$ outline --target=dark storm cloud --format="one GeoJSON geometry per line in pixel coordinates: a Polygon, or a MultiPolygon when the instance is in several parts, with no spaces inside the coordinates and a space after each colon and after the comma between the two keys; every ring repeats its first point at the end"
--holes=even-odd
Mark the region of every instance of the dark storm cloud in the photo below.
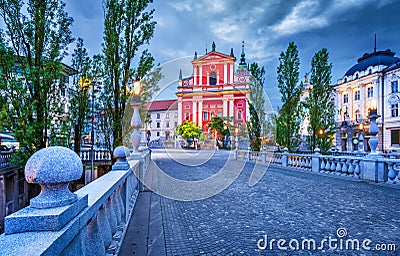
{"type": "MultiPolygon", "coordinates": [[[[377,1],[373,0],[288,0],[276,1],[254,0],[250,1],[228,0],[170,0],[166,1],[158,0],[152,5],[156,10],[154,17],[158,24],[153,38],[148,46],[158,62],[163,63],[176,58],[193,55],[195,50],[200,55],[205,53],[206,44],[210,51],[212,41],[216,41],[217,51],[228,53],[233,46],[236,57],[240,57],[241,41],[245,40],[246,61],[251,62],[255,61],[267,68],[266,89],[274,106],[279,105],[279,95],[276,84],[276,70],[280,52],[286,50],[288,43],[293,40],[298,46],[301,60],[301,80],[310,67],[311,59],[315,52],[324,47],[328,48],[330,55],[330,60],[333,64],[332,83],[336,82],[357,60],[363,53],[373,51],[374,32],[378,35],[378,49],[383,50],[390,48],[395,51],[399,51],[400,32],[397,18],[400,11],[400,1],[392,0],[377,1]]],[[[68,10],[75,20],[73,31],[75,37],[83,37],[92,55],[101,51],[103,23],[102,1],[67,1],[68,10]]]]}

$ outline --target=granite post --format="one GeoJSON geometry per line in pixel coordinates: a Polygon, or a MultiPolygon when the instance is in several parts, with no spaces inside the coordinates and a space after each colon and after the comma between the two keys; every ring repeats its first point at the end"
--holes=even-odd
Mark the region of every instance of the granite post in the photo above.
{"type": "Polygon", "coordinates": [[[26,207],[21,210],[10,215],[5,218],[5,234],[9,234],[30,231],[55,231],[59,230],[89,204],[87,195],[79,197],[75,193],[71,193],[68,188],[69,182],[81,178],[83,167],[81,160],[77,154],[68,148],[58,147],[50,147],[42,149],[33,154],[25,166],[25,177],[27,182],[41,185],[41,193],[30,201],[30,206],[26,207]]]}
{"type": "Polygon", "coordinates": [[[315,152],[312,156],[312,172],[319,172],[320,170],[320,150],[319,148],[315,148],[314,152],[315,152]]]}

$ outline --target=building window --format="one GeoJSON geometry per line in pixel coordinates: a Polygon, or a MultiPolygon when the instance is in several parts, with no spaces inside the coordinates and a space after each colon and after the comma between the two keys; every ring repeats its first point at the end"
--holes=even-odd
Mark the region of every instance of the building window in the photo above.
{"type": "Polygon", "coordinates": [[[367,98],[372,98],[373,96],[373,87],[368,87],[367,90],[367,98]]]}
{"type": "Polygon", "coordinates": [[[356,122],[359,122],[360,121],[361,113],[360,115],[360,110],[356,110],[355,113],[356,122]]]}
{"type": "Polygon", "coordinates": [[[343,94],[343,103],[348,103],[348,94],[343,94]]]}
{"type": "Polygon", "coordinates": [[[397,117],[398,115],[398,103],[394,104],[391,104],[391,116],[393,117],[397,117]]]}
{"type": "Polygon", "coordinates": [[[160,128],[160,122],[157,122],[156,127],[156,128],[160,128]]]}
{"type": "Polygon", "coordinates": [[[178,113],[176,112],[175,111],[174,117],[177,118],[178,117],[178,113]]]}
{"type": "Polygon", "coordinates": [[[242,119],[242,110],[238,110],[237,115],[237,119],[240,120],[242,119]]]}
{"type": "Polygon", "coordinates": [[[160,135],[160,132],[157,132],[157,137],[161,136],[160,135]]]}
{"type": "Polygon", "coordinates": [[[391,130],[391,145],[394,145],[399,146],[400,144],[400,138],[399,133],[400,135],[400,130],[391,130]]]}
{"type": "Polygon", "coordinates": [[[167,128],[171,127],[169,126],[169,122],[167,120],[166,124],[166,128],[167,128]]]}
{"type": "Polygon", "coordinates": [[[203,120],[208,120],[208,112],[203,112],[203,120]]]}
{"type": "Polygon", "coordinates": [[[190,118],[190,114],[191,113],[187,112],[185,114],[185,120],[189,120],[190,118]]]}
{"type": "Polygon", "coordinates": [[[156,115],[157,120],[158,119],[160,119],[160,114],[158,112],[156,115]]]}
{"type": "Polygon", "coordinates": [[[169,117],[169,113],[166,113],[165,118],[168,119],[169,117]]]}
{"type": "Polygon", "coordinates": [[[216,85],[216,81],[217,83],[216,78],[216,73],[214,72],[213,71],[210,75],[210,85],[216,85]]]}
{"type": "Polygon", "coordinates": [[[354,95],[354,99],[355,101],[359,101],[360,99],[360,91],[355,91],[354,95]]]}
{"type": "Polygon", "coordinates": [[[398,81],[395,81],[391,82],[391,92],[393,93],[398,92],[398,81]]]}
{"type": "Polygon", "coordinates": [[[174,122],[174,127],[177,127],[178,125],[178,123],[176,122],[174,122]]]}
{"type": "Polygon", "coordinates": [[[222,117],[222,112],[218,112],[218,117],[222,117]]]}

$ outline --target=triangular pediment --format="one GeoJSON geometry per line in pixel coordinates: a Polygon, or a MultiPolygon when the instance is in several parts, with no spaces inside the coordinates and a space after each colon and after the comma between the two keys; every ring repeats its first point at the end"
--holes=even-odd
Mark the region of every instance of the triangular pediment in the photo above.
{"type": "Polygon", "coordinates": [[[214,60],[221,61],[219,60],[223,61],[227,60],[234,61],[236,60],[236,58],[229,55],[228,55],[214,51],[208,53],[207,54],[202,56],[197,59],[192,61],[193,65],[195,63],[207,61],[214,60]]]}

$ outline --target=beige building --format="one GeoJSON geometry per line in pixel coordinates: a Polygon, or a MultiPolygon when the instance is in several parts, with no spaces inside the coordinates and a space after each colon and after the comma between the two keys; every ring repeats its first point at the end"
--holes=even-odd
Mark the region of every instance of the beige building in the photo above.
{"type": "Polygon", "coordinates": [[[400,118],[398,109],[400,101],[400,93],[398,93],[398,79],[400,75],[399,57],[395,57],[395,53],[389,50],[383,51],[375,51],[371,53],[367,53],[362,56],[355,65],[350,68],[334,87],[335,91],[335,105],[337,109],[336,119],[339,124],[335,140],[337,148],[344,151],[353,151],[358,150],[359,138],[360,132],[364,138],[364,150],[369,151],[368,141],[370,136],[368,132],[370,120],[367,118],[372,104],[376,103],[378,114],[382,116],[377,119],[379,130],[378,136],[379,140],[378,149],[381,151],[388,151],[399,146],[400,118]]]}

